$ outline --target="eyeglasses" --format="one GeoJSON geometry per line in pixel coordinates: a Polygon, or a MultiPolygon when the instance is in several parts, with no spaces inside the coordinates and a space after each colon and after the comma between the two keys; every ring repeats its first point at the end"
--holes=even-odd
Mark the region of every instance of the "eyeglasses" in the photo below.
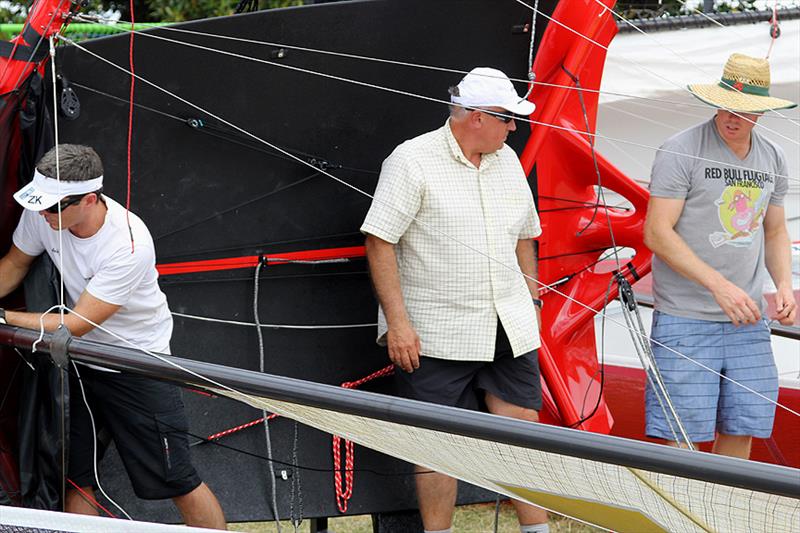
{"type": "Polygon", "coordinates": [[[512,113],[508,112],[503,113],[479,108],[476,108],[477,111],[490,115],[506,124],[510,123],[510,122],[517,117],[512,113]]]}
{"type": "Polygon", "coordinates": [[[59,203],[57,203],[52,206],[45,209],[45,211],[51,214],[57,214],[59,211],[59,204],[62,212],[72,205],[77,204],[81,202],[85,195],[81,195],[79,196],[71,196],[64,200],[59,203]]]}

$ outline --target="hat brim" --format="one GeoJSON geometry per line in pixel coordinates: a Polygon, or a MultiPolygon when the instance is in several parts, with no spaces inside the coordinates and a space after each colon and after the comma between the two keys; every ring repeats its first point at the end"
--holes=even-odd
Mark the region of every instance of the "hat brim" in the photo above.
{"type": "Polygon", "coordinates": [[[498,107],[501,107],[512,113],[522,116],[529,116],[534,112],[535,108],[535,104],[527,99],[523,99],[517,102],[511,103],[498,104],[498,107]]]}
{"type": "Polygon", "coordinates": [[[774,97],[754,95],[728,89],[722,87],[718,84],[694,84],[687,86],[690,92],[700,100],[715,107],[743,113],[762,113],[774,110],[794,108],[798,105],[788,100],[774,97]]]}
{"type": "Polygon", "coordinates": [[[13,195],[14,200],[24,208],[31,211],[38,212],[53,206],[68,194],[60,194],[46,193],[40,190],[31,182],[22,188],[13,195]]]}

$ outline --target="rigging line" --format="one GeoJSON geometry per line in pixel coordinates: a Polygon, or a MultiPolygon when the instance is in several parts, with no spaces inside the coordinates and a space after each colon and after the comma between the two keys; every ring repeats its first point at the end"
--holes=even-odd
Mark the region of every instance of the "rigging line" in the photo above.
{"type": "MultiPolygon", "coordinates": [[[[207,124],[202,128],[193,127],[194,130],[250,149],[255,150],[270,156],[295,163],[295,160],[262,148],[249,144],[243,142],[232,137],[224,135],[224,130],[215,130],[207,124]]],[[[134,106],[177,121],[191,126],[192,119],[188,119],[175,115],[138,103],[133,103],[134,106]]],[[[94,93],[125,104],[130,104],[129,100],[114,95],[79,83],[70,81],[70,84],[94,93]]],[[[378,174],[373,170],[364,169],[342,165],[335,165],[340,169],[371,174],[378,174]]],[[[320,162],[326,160],[322,156],[305,153],[299,150],[286,148],[288,151],[311,158],[320,162]]]]}
{"type": "MultiPolygon", "coordinates": [[[[706,104],[702,104],[684,103],[676,101],[671,101],[671,107],[668,113],[699,119],[708,119],[708,113],[699,114],[686,111],[678,111],[672,108],[676,106],[695,107],[708,111],[710,107],[706,104]]],[[[616,104],[624,102],[624,105],[628,105],[644,107],[654,109],[662,110],[661,106],[658,106],[648,102],[647,100],[654,100],[649,98],[629,99],[632,100],[645,100],[642,101],[613,100],[602,104],[605,108],[620,109],[616,104]]],[[[800,120],[800,117],[780,116],[773,114],[765,114],[758,120],[787,120],[791,122],[800,120]]]]}
{"type": "MultiPolygon", "coordinates": [[[[49,53],[51,61],[51,70],[53,101],[53,121],[55,148],[55,161],[58,198],[57,208],[58,222],[59,270],[59,318],[62,328],[64,324],[64,314],[63,307],[65,302],[64,291],[63,257],[64,253],[63,242],[62,207],[60,169],[59,136],[59,126],[57,96],[55,41],[53,35],[49,39],[49,53]]],[[[59,368],[60,395],[61,451],[61,486],[62,506],[66,506],[66,488],[67,454],[66,450],[67,442],[67,426],[65,402],[66,398],[64,382],[65,373],[59,368]]]]}
{"type": "MultiPolygon", "coordinates": [[[[653,41],[662,49],[666,49],[676,57],[682,61],[689,64],[702,73],[715,79],[715,75],[709,73],[694,62],[678,53],[668,46],[667,46],[650,33],[646,32],[630,21],[625,17],[605,5],[599,0],[593,0],[599,5],[614,16],[618,18],[641,34],[646,36],[653,41]]],[[[756,125],[756,121],[750,119],[730,109],[723,108],[745,121],[756,125]]],[[[720,78],[720,84],[731,90],[739,93],[743,93],[733,85],[720,78]]],[[[769,128],[761,127],[767,131],[771,131],[787,140],[795,142],[795,144],[800,145],[798,141],[785,137],[769,128]]],[[[779,110],[771,108],[766,109],[775,113],[780,116],[784,116],[779,110]]],[[[659,76],[663,80],[668,81],[678,87],[680,85],[666,78],[659,76]]],[[[683,90],[690,92],[687,87],[682,87],[683,90]]],[[[628,60],[635,64],[637,63],[629,58],[628,60]]]]}
{"type": "Polygon", "coordinates": [[[45,35],[49,32],[57,15],[61,12],[61,8],[66,0],[60,0],[59,4],[53,12],[48,23],[42,32],[28,59],[25,62],[25,66],[20,71],[20,73],[15,83],[12,92],[17,90],[19,87],[27,66],[33,63],[34,56],[45,39],[45,35]]]}
{"type": "MultiPolygon", "coordinates": [[[[168,26],[159,26],[157,31],[169,31],[259,45],[290,49],[308,52],[354,59],[437,71],[464,75],[470,72],[465,70],[392,60],[367,56],[285,44],[211,33],[168,26]]],[[[629,99],[646,100],[670,105],[680,105],[708,110],[708,105],[694,102],[682,102],[638,95],[597,89],[584,88],[583,91],[605,95],[623,97],[629,99]]],[[[513,82],[537,85],[567,90],[576,90],[574,86],[510,77],[508,79],[513,82]]],[[[98,18],[88,18],[84,15],[79,19],[100,25],[105,25],[103,21],[114,24],[125,22],[111,19],[98,18]]],[[[795,120],[790,117],[767,115],[767,118],[795,120]]],[[[133,30],[139,33],[148,34],[154,30],[133,30]]],[[[498,78],[498,76],[487,74],[477,74],[481,76],[491,78],[498,78]]],[[[131,31],[120,28],[120,32],[131,31]]],[[[212,48],[211,50],[217,52],[222,50],[212,48]]]]}
{"type": "MultiPolygon", "coordinates": [[[[59,269],[59,302],[62,306],[65,304],[64,291],[63,258],[63,235],[62,217],[60,164],[59,141],[59,127],[57,89],[56,70],[56,59],[54,39],[52,35],[49,39],[49,50],[51,61],[52,87],[53,89],[53,119],[55,160],[55,164],[57,187],[59,198],[57,206],[58,222],[59,269]]],[[[60,322],[63,326],[64,320],[63,307],[60,309],[60,322]]]]}
{"type": "Polygon", "coordinates": [[[674,126],[658,120],[654,119],[632,112],[623,109],[612,105],[607,105],[606,108],[635,118],[639,120],[647,122],[656,125],[675,132],[682,131],[683,128],[674,126]]]}
{"type": "Polygon", "coordinates": [[[208,322],[251,327],[257,327],[269,329],[315,330],[346,329],[373,327],[377,326],[377,323],[346,324],[308,325],[272,324],[266,324],[237,321],[208,317],[172,312],[171,315],[183,318],[208,322]]]}
{"type": "MultiPolygon", "coordinates": [[[[537,12],[549,20],[566,29],[607,52],[609,51],[608,47],[575,30],[540,11],[537,12]]],[[[681,91],[690,92],[687,88],[682,86],[674,81],[651,70],[631,58],[627,58],[626,61],[631,63],[641,70],[647,73],[681,89],[681,91]]],[[[770,131],[794,144],[800,145],[800,142],[773,131],[765,126],[761,125],[765,130],[770,131]]],[[[744,117],[732,110],[723,108],[742,119],[755,125],[758,123],[744,117]]],[[[599,0],[595,0],[604,10],[609,11],[614,15],[618,15],[614,11],[603,4],[599,0]]],[[[513,0],[533,10],[534,8],[521,0],[513,0]]],[[[775,112],[780,115],[779,110],[769,109],[775,112]]],[[[645,32],[637,27],[637,31],[645,32]]]]}
{"type": "MultiPolygon", "coordinates": [[[[318,278],[332,278],[342,276],[368,276],[367,270],[361,270],[359,271],[331,272],[323,273],[309,273],[276,276],[272,275],[266,278],[271,281],[280,280],[318,278]]],[[[222,283],[246,281],[250,281],[251,277],[232,277],[209,279],[184,279],[180,280],[170,279],[159,279],[159,284],[163,286],[197,284],[222,283]]]]}
{"type": "MultiPolygon", "coordinates": [[[[321,173],[355,192],[371,199],[401,213],[421,226],[435,233],[464,247],[498,265],[539,285],[559,295],[596,315],[598,311],[549,285],[532,277],[476,248],[398,209],[392,205],[377,199],[373,196],[344,180],[324,170],[319,169],[321,173]]],[[[310,163],[303,160],[246,130],[212,113],[164,88],[137,75],[138,79],[160,91],[220,121],[253,139],[289,156],[316,170],[310,163]]],[[[687,356],[655,340],[645,336],[649,340],[686,359],[696,365],[725,379],[771,403],[776,405],[800,418],[799,413],[738,382],[687,356]]],[[[124,68],[72,41],[64,36],[60,37],[77,48],[124,72],[124,68]]],[[[628,330],[627,326],[615,320],[611,319],[615,323],[628,330]]],[[[236,394],[241,394],[231,389],[225,388],[236,394]]],[[[636,331],[637,336],[642,334],[636,331]]]]}
{"type": "MultiPolygon", "coordinates": [[[[217,50],[203,46],[167,38],[148,33],[141,34],[148,37],[241,59],[269,65],[307,74],[401,95],[451,106],[469,108],[467,106],[436,98],[329,74],[226,51],[217,50]]],[[[668,153],[692,159],[713,163],[727,167],[758,172],[762,170],[681,152],[651,146],[627,140],[609,137],[588,131],[582,131],[567,127],[538,121],[498,112],[492,114],[499,117],[513,118],[518,121],[582,135],[586,135],[605,140],[639,147],[654,151],[668,153]]],[[[254,139],[264,142],[254,135],[209,112],[148,80],[136,75],[138,79],[192,107],[199,110],[254,139]]],[[[130,74],[125,68],[120,66],[79,44],[67,37],[59,34],[59,39],[123,72],[130,74]]],[[[264,143],[289,157],[294,155],[271,143],[264,143]]],[[[800,177],[796,178],[780,174],[773,174],[773,176],[800,182],[800,177]]]]}
{"type": "MultiPolygon", "coordinates": [[[[135,82],[134,45],[134,33],[131,32],[129,36],[129,67],[131,74],[129,87],[129,107],[127,135],[126,157],[127,171],[127,188],[125,210],[126,208],[126,222],[129,233],[131,246],[131,254],[133,254],[135,249],[134,236],[130,221],[131,190],[132,172],[132,148],[134,105],[135,82]]],[[[130,26],[132,30],[135,26],[134,0],[129,0],[129,7],[131,14],[131,19],[130,26]]]]}
{"type": "Polygon", "coordinates": [[[221,216],[251,204],[257,202],[301,184],[314,178],[320,175],[319,171],[311,174],[293,182],[275,189],[269,192],[250,199],[237,205],[222,210],[214,213],[202,219],[193,222],[185,226],[165,232],[153,238],[155,242],[162,239],[195,227],[221,216]]]}
{"type": "MultiPolygon", "coordinates": [[[[538,198],[547,200],[558,201],[568,203],[580,204],[580,206],[590,207],[594,207],[595,202],[590,202],[562,197],[543,195],[538,195],[538,198]]],[[[627,211],[631,209],[626,207],[622,204],[614,206],[608,206],[615,209],[619,209],[627,211]]]]}
{"type": "MultiPolygon", "coordinates": [[[[266,410],[262,408],[263,425],[267,450],[267,456],[269,459],[268,468],[272,490],[270,502],[278,533],[282,533],[278,511],[277,496],[277,483],[275,475],[274,465],[272,461],[273,457],[268,414],[266,410]]],[[[265,352],[263,335],[259,315],[259,283],[260,273],[263,262],[259,261],[255,267],[254,278],[253,303],[253,312],[258,342],[259,356],[259,370],[262,374],[265,373],[265,352]]]]}
{"type": "MultiPolygon", "coordinates": [[[[602,185],[602,179],[596,152],[595,139],[591,137],[586,137],[590,146],[593,164],[597,178],[597,185],[599,193],[592,217],[585,227],[578,232],[575,236],[580,236],[584,231],[590,227],[596,217],[597,211],[601,203],[603,205],[616,264],[618,273],[622,271],[620,260],[617,251],[617,246],[607,202],[605,196],[605,189],[602,185]]],[[[578,90],[579,101],[584,118],[584,122],[587,132],[591,129],[582,91],[578,90]]],[[[574,82],[577,88],[581,89],[580,78],[572,73],[562,64],[562,68],[574,82]]]]}
{"type": "MultiPolygon", "coordinates": [[[[98,474],[97,445],[97,430],[93,413],[89,405],[81,376],[76,363],[71,361],[76,374],[78,383],[80,388],[83,402],[88,412],[94,437],[93,442],[93,468],[94,478],[99,490],[107,500],[120,510],[125,517],[129,520],[133,520],[131,516],[118,504],[108,495],[101,485],[98,474]]],[[[42,335],[44,330],[42,329],[42,335]]]]}

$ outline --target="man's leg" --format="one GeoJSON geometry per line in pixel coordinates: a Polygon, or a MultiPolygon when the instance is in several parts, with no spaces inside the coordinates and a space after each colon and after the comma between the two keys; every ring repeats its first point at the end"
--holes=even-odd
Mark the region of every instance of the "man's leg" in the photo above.
{"type": "Polygon", "coordinates": [[[204,482],[190,492],[184,495],[174,497],[173,500],[180,512],[186,525],[190,526],[226,530],[227,526],[221,506],[215,496],[204,482]]]}
{"type": "MultiPolygon", "coordinates": [[[[488,392],[485,396],[488,411],[494,414],[534,422],[538,422],[538,413],[536,410],[522,407],[507,402],[488,392]]],[[[547,524],[548,520],[548,514],[544,509],[517,501],[512,498],[512,502],[515,507],[520,525],[527,526],[542,524],[547,524]]]]}
{"type": "Polygon", "coordinates": [[[457,492],[457,480],[448,476],[416,465],[416,485],[419,508],[425,531],[443,531],[451,528],[457,492]]]}
{"type": "Polygon", "coordinates": [[[720,386],[720,405],[717,437],[714,444],[713,453],[745,459],[749,458],[751,449],[752,437],[767,438],[771,435],[774,421],[775,409],[779,387],[778,376],[771,345],[771,332],[764,321],[755,324],[739,326],[726,325],[726,338],[724,375],[733,381],[723,380],[720,386]],[[764,397],[762,397],[741,388],[738,383],[744,384],[764,397]]]}
{"type": "MultiPolygon", "coordinates": [[[[82,494],[78,490],[72,489],[68,489],[66,493],[66,499],[64,508],[65,512],[70,513],[95,516],[99,515],[98,511],[90,501],[82,494]]],[[[92,499],[95,499],[93,488],[90,486],[80,488],[92,499]]]]}
{"type": "Polygon", "coordinates": [[[749,459],[751,450],[752,437],[745,435],[730,435],[719,433],[714,443],[712,453],[745,459],[749,459]]]}

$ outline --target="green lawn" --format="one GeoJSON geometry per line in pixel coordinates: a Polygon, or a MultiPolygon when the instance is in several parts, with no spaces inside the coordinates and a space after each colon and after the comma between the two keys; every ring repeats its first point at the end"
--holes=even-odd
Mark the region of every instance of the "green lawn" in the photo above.
{"type": "MultiPolygon", "coordinates": [[[[455,533],[492,533],[494,529],[495,504],[477,504],[468,506],[458,507],[455,512],[453,529],[455,533]]],[[[361,515],[328,519],[328,528],[335,533],[372,533],[372,523],[369,515],[361,515]]],[[[603,531],[562,517],[553,517],[550,521],[550,533],[593,533],[603,531]]],[[[502,502],[501,507],[498,531],[502,533],[515,533],[519,532],[515,514],[512,505],[508,502],[502,502]]],[[[230,530],[253,533],[270,533],[277,532],[276,525],[272,522],[260,522],[258,523],[238,523],[229,525],[230,530]]],[[[282,522],[282,532],[287,533],[293,533],[294,529],[289,522],[282,522]]],[[[309,522],[305,520],[297,531],[305,533],[309,531],[309,522]]]]}

